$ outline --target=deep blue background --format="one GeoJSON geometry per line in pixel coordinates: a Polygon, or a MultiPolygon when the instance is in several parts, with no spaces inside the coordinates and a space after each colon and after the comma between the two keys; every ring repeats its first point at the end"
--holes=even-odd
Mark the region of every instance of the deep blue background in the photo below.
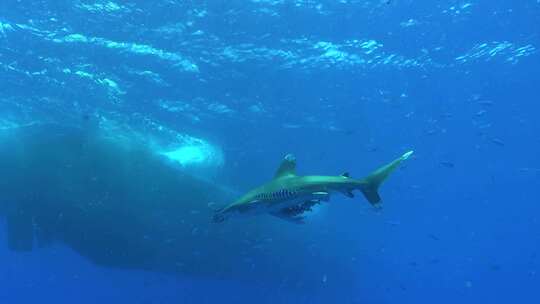
{"type": "MultiPolygon", "coordinates": [[[[62,303],[205,303],[237,301],[241,303],[410,303],[539,302],[540,184],[539,67],[539,44],[540,4],[537,0],[515,1],[360,1],[184,1],[117,1],[124,8],[108,11],[83,9],[81,5],[108,1],[3,1],[0,8],[0,115],[25,122],[34,119],[62,119],[97,110],[138,126],[143,116],[177,131],[206,138],[224,148],[226,164],[218,180],[242,192],[270,178],[282,155],[291,152],[297,155],[300,173],[339,174],[345,170],[358,177],[411,148],[416,154],[381,190],[386,205],[382,213],[373,212],[359,199],[333,198],[328,217],[334,220],[311,223],[328,230],[328,237],[349,245],[335,248],[336,259],[350,259],[359,279],[355,286],[322,283],[317,289],[295,293],[271,286],[110,269],[95,266],[59,244],[27,253],[13,253],[0,245],[0,303],[32,303],[38,301],[62,303]],[[63,38],[75,33],[111,41],[153,46],[151,54],[104,47],[99,42],[69,43],[63,38]],[[348,57],[331,60],[312,45],[322,41],[332,43],[341,49],[376,63],[354,63],[348,57]],[[159,58],[159,51],[181,55],[198,65],[199,72],[183,71],[174,60],[159,58]],[[188,114],[169,112],[159,106],[159,100],[180,101],[193,107],[188,114]],[[374,40],[383,45],[370,54],[346,44],[351,40],[374,40]],[[461,61],[456,59],[485,42],[485,52],[461,61]],[[162,82],[152,81],[129,71],[148,70],[158,74],[162,82]],[[107,78],[116,82],[123,94],[118,93],[98,81],[107,78]],[[488,55],[503,41],[512,45],[493,56],[488,55]],[[67,68],[92,74],[91,79],[64,72],[67,68]],[[400,60],[383,65],[379,61],[392,53],[400,60]],[[173,24],[181,24],[174,33],[155,30],[173,24]],[[292,59],[271,53],[271,49],[296,54],[292,59]],[[228,46],[238,51],[236,59],[223,55],[228,46]],[[223,104],[231,110],[222,114],[209,104],[223,104]],[[515,57],[524,46],[530,46],[526,55],[515,57]],[[406,59],[415,59],[417,64],[405,65],[406,59]]],[[[328,281],[339,282],[330,269],[323,269],[328,281]]]]}

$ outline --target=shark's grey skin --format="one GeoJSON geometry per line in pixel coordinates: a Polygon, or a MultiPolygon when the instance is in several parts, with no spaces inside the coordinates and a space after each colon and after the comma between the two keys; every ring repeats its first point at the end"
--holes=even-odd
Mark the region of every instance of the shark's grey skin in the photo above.
{"type": "Polygon", "coordinates": [[[412,155],[413,151],[409,151],[397,159],[378,169],[363,179],[356,179],[350,178],[348,172],[338,176],[297,176],[296,171],[296,158],[290,154],[285,157],[272,180],[248,192],[230,205],[217,211],[213,218],[214,222],[222,222],[229,217],[239,215],[269,214],[292,222],[303,223],[303,214],[322,201],[329,201],[331,194],[336,193],[341,193],[349,197],[354,197],[353,190],[360,190],[372,205],[377,206],[382,202],[378,192],[379,186],[399,165],[403,161],[407,159],[412,155]]]}

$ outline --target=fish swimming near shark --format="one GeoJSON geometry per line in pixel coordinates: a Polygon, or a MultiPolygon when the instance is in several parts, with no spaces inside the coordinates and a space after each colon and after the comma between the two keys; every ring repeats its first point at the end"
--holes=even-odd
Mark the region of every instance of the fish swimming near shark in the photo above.
{"type": "Polygon", "coordinates": [[[337,176],[300,176],[296,174],[296,158],[291,154],[286,155],[272,180],[248,192],[233,203],[221,209],[217,209],[212,220],[217,223],[225,221],[229,217],[244,215],[268,214],[295,223],[304,223],[304,213],[311,211],[313,206],[330,200],[330,196],[335,193],[341,193],[350,198],[354,197],[353,190],[359,190],[373,206],[380,207],[381,199],[378,190],[383,181],[398,167],[401,162],[407,159],[414,153],[410,151],[400,157],[376,170],[366,177],[361,179],[354,179],[347,173],[337,176]]]}

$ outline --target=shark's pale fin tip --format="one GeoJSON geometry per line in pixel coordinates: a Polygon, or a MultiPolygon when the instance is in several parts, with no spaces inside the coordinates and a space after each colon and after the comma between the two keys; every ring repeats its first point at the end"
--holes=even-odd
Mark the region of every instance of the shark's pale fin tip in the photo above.
{"type": "Polygon", "coordinates": [[[414,152],[415,151],[411,150],[402,155],[402,160],[407,160],[414,152]]]}
{"type": "Polygon", "coordinates": [[[286,155],[281,163],[281,164],[274,176],[274,178],[278,178],[286,176],[296,175],[295,171],[296,167],[296,158],[292,153],[291,155],[290,153],[286,155]]]}
{"type": "Polygon", "coordinates": [[[285,154],[284,160],[291,161],[296,161],[296,158],[294,154],[290,153],[286,155],[285,154]]]}

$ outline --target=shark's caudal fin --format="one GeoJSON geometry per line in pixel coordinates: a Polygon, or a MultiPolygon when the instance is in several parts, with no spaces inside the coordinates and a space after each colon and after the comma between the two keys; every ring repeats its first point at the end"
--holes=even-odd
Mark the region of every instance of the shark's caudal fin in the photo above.
{"type": "Polygon", "coordinates": [[[409,158],[413,153],[413,151],[409,151],[401,156],[401,157],[393,161],[386,165],[381,167],[373,172],[368,176],[362,180],[362,185],[360,189],[363,193],[368,201],[373,205],[376,205],[381,202],[381,198],[378,192],[378,190],[383,181],[398,167],[401,162],[409,158]]]}

